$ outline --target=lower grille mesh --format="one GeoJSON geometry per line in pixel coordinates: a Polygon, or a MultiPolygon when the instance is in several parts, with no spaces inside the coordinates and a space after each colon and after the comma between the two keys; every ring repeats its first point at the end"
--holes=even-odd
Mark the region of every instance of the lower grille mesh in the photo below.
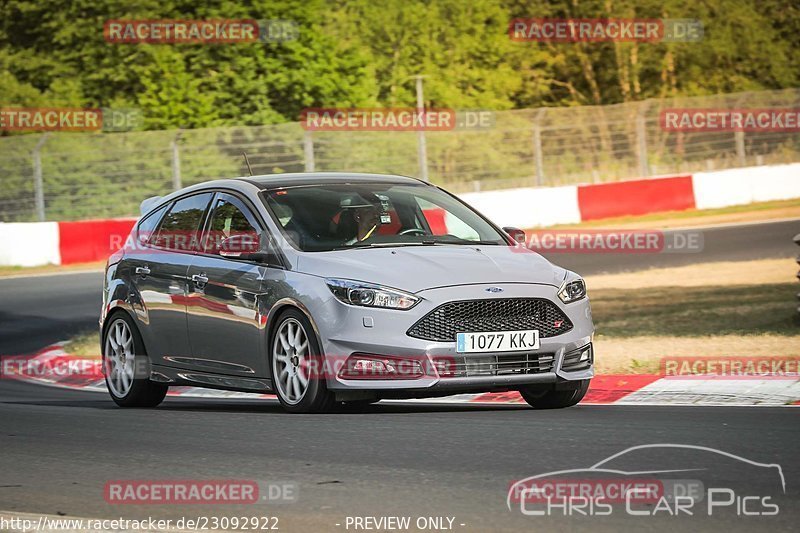
{"type": "Polygon", "coordinates": [[[517,299],[488,299],[450,302],[442,305],[427,314],[407,331],[409,336],[432,341],[449,342],[455,341],[457,332],[488,332],[530,330],[539,330],[541,338],[552,337],[570,331],[573,325],[560,309],[549,300],[536,298],[521,298],[517,299]]]}
{"type": "Polygon", "coordinates": [[[554,353],[536,354],[521,353],[512,355],[448,356],[433,361],[441,378],[452,377],[499,376],[507,375],[530,374],[546,373],[552,371],[554,364],[554,353]]]}

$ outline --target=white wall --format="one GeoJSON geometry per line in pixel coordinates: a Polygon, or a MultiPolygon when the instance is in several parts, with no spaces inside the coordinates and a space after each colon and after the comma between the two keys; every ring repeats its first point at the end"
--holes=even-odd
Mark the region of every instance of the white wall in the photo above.
{"type": "Polygon", "coordinates": [[[474,207],[499,226],[511,226],[523,229],[542,226],[577,223],[581,221],[576,186],[545,188],[524,188],[460,194],[459,197],[474,207]]]}
{"type": "Polygon", "coordinates": [[[7,266],[36,266],[50,264],[60,264],[59,239],[58,222],[43,222],[41,223],[0,223],[0,265],[7,266]]]}
{"type": "Polygon", "coordinates": [[[759,202],[800,198],[800,163],[783,165],[752,167],[697,173],[693,175],[693,187],[697,209],[715,208],[759,202]]]}

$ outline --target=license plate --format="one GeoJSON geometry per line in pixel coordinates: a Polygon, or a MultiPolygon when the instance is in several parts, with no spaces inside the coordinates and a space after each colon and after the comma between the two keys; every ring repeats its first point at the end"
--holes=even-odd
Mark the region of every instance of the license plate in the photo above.
{"type": "Polygon", "coordinates": [[[458,353],[493,352],[502,352],[525,351],[540,348],[539,330],[526,330],[524,331],[486,332],[466,333],[457,333],[457,345],[456,350],[458,353]]]}

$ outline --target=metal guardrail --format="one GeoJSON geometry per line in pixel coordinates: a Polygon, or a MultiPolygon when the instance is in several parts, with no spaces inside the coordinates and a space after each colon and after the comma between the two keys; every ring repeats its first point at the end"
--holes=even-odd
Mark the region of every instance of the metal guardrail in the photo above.
{"type": "MultiPolygon", "coordinates": [[[[0,222],[43,220],[72,220],[136,215],[141,199],[166,193],[177,187],[211,179],[248,175],[241,152],[247,152],[254,174],[311,171],[342,171],[392,173],[416,176],[420,170],[417,131],[305,131],[298,122],[278,125],[153,131],[29,134],[0,137],[0,222]]],[[[755,109],[800,107],[800,88],[685,98],[651,100],[614,105],[527,109],[492,112],[494,120],[484,127],[425,132],[427,168],[430,180],[456,193],[519,187],[551,186],[614,181],[652,175],[674,174],[800,161],[800,132],[792,131],[733,132],[729,131],[691,132],[664,131],[660,119],[661,111],[670,108],[755,109]]]]}

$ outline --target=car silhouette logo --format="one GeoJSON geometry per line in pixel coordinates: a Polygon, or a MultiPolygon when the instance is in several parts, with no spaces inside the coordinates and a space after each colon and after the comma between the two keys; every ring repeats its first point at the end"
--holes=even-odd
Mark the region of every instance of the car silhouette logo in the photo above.
{"type": "Polygon", "coordinates": [[[507,498],[507,508],[512,511],[512,505],[515,501],[515,494],[522,495],[523,506],[525,499],[535,495],[536,490],[530,485],[537,480],[552,480],[559,476],[574,484],[576,479],[587,479],[598,474],[630,479],[642,475],[666,476],[672,474],[695,472],[704,472],[707,476],[710,472],[707,464],[699,468],[687,465],[687,468],[653,468],[645,466],[631,469],[627,467],[623,469],[619,468],[616,460],[621,457],[630,458],[632,453],[642,450],[657,450],[662,456],[666,457],[667,450],[690,450],[704,453],[698,457],[724,457],[763,469],[774,476],[775,481],[779,482],[781,494],[786,494],[786,483],[781,465],[774,463],[761,463],[717,449],[697,445],[661,443],[632,446],[614,454],[587,468],[579,468],[554,471],[535,475],[517,481],[510,486],[507,498]]]}
{"type": "Polygon", "coordinates": [[[491,287],[484,289],[488,292],[494,293],[498,293],[503,292],[504,289],[503,289],[499,287],[491,287]]]}

